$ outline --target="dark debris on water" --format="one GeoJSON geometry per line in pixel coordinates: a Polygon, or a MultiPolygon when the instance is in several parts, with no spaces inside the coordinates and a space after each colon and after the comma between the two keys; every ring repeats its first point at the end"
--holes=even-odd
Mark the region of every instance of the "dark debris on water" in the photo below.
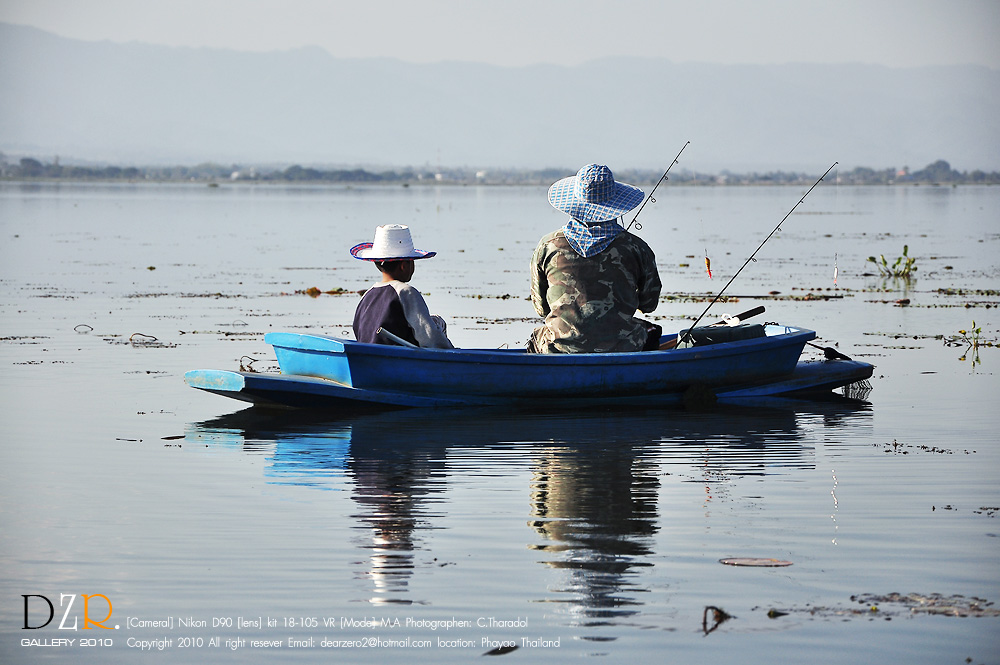
{"type": "MultiPolygon", "coordinates": [[[[921,445],[915,445],[900,443],[895,439],[891,443],[879,444],[873,444],[873,446],[882,447],[884,453],[899,454],[906,455],[911,453],[931,453],[952,455],[958,451],[933,446],[921,445]]],[[[972,450],[963,450],[962,453],[967,454],[974,454],[978,451],[972,450]]]]}
{"type": "MultiPolygon", "coordinates": [[[[949,616],[968,618],[1000,617],[1000,609],[995,608],[992,601],[972,596],[955,595],[947,596],[937,593],[925,594],[915,593],[903,594],[894,592],[885,595],[875,594],[862,594],[851,596],[851,600],[856,606],[835,607],[819,606],[808,606],[801,608],[770,608],[766,609],[768,618],[776,619],[786,616],[806,616],[818,618],[860,618],[891,620],[895,618],[921,614],[949,616]]],[[[764,610],[760,607],[754,607],[754,611],[764,610]]]]}

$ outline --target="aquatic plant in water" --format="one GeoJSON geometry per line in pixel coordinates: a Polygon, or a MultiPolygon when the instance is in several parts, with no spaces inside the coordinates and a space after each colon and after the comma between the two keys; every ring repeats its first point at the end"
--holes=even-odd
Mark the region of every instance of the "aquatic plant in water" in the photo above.
{"type": "Polygon", "coordinates": [[[972,348],[978,349],[980,345],[981,327],[977,327],[975,322],[973,319],[972,327],[968,332],[965,330],[959,330],[960,335],[962,335],[962,339],[972,348]]]}
{"type": "Polygon", "coordinates": [[[912,272],[916,271],[915,258],[908,256],[908,245],[904,245],[902,255],[899,257],[890,265],[884,255],[879,255],[878,260],[873,256],[868,257],[867,262],[873,263],[879,271],[880,275],[897,278],[910,279],[912,272]]]}
{"type": "Polygon", "coordinates": [[[969,330],[959,330],[957,335],[953,335],[945,339],[945,344],[949,346],[965,346],[969,349],[977,350],[981,347],[992,347],[998,345],[995,340],[982,339],[982,327],[977,325],[973,319],[972,324],[969,330]]]}
{"type": "Polygon", "coordinates": [[[982,328],[973,320],[972,325],[969,330],[959,330],[957,335],[953,335],[945,339],[946,346],[966,346],[965,352],[958,360],[965,361],[970,351],[972,352],[972,362],[973,366],[981,362],[979,359],[978,352],[981,347],[990,347],[997,346],[997,342],[992,340],[986,340],[982,338],[982,328]]]}

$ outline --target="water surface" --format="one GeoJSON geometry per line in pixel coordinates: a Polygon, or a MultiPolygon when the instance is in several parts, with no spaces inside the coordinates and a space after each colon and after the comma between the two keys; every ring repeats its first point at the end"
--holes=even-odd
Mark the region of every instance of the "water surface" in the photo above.
{"type": "MultiPolygon", "coordinates": [[[[534,411],[404,411],[387,414],[266,414],[183,385],[186,369],[276,365],[262,334],[276,329],[348,335],[357,294],[304,296],[305,289],[361,291],[378,275],[346,251],[384,222],[410,224],[417,246],[439,256],[419,263],[414,280],[460,347],[520,346],[536,322],[527,294],[527,264],[538,237],[562,223],[539,188],[219,187],[172,185],[0,185],[3,442],[1,472],[0,658],[5,662],[138,662],[147,643],[162,662],[331,661],[466,662],[509,640],[520,647],[504,657],[532,661],[658,659],[755,663],[763,661],[997,663],[997,616],[962,617],[924,611],[948,605],[960,613],[999,599],[997,351],[944,345],[976,322],[984,339],[997,340],[999,192],[992,188],[845,188],[825,183],[811,194],[729,290],[738,300],[714,305],[711,316],[765,305],[770,320],[815,328],[824,344],[876,365],[871,391],[828,402],[769,401],[700,410],[534,411]],[[24,595],[31,595],[29,625],[47,618],[41,595],[59,603],[60,594],[102,594],[112,601],[115,630],[58,630],[61,610],[46,628],[24,631],[24,595]],[[918,260],[917,279],[906,283],[870,275],[869,254],[900,255],[904,243],[918,260]],[[775,558],[791,566],[755,568],[722,565],[730,557],[775,558]],[[22,641],[91,638],[111,646],[22,646],[22,641]],[[321,640],[369,640],[369,647],[321,647],[321,640]],[[278,648],[250,645],[250,639],[283,641],[278,648]],[[238,629],[240,617],[262,623],[238,629]]],[[[692,320],[801,195],[797,188],[665,188],[639,220],[664,277],[664,298],[653,317],[670,331],[692,320]],[[714,280],[704,272],[704,254],[711,256],[714,280]]],[[[90,618],[103,620],[107,608],[95,597],[90,618]]]]}

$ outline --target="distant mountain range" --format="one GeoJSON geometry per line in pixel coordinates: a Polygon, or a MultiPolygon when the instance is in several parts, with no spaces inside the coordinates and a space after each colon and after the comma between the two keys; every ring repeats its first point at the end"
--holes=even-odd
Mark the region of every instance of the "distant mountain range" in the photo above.
{"type": "Polygon", "coordinates": [[[821,172],[835,160],[845,167],[920,168],[942,158],[960,170],[1000,170],[1000,71],[976,66],[893,68],[870,65],[744,65],[680,64],[661,59],[613,58],[576,66],[503,67],[455,62],[418,65],[387,59],[342,59],[316,47],[269,53],[166,47],[135,43],[90,42],[63,38],[33,28],[0,23],[0,150],[10,156],[61,157],[126,164],[199,163],[401,166],[408,165],[572,169],[594,160],[619,168],[665,168],[685,141],[691,141],[679,167],[714,172],[783,169],[821,172]]]}

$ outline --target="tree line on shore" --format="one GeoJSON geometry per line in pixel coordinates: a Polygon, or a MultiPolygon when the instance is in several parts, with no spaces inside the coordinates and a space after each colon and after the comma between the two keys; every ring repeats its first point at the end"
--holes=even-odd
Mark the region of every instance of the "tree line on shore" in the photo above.
{"type": "MultiPolygon", "coordinates": [[[[286,167],[262,167],[205,163],[193,166],[100,166],[62,165],[57,158],[47,163],[31,157],[23,157],[11,164],[0,152],[0,178],[7,180],[59,180],[185,182],[223,182],[396,184],[426,183],[439,184],[546,185],[569,174],[566,169],[501,169],[489,170],[461,168],[402,168],[397,170],[329,169],[293,165],[286,167]]],[[[986,172],[979,170],[961,173],[944,160],[939,160],[913,172],[908,167],[880,169],[862,167],[834,172],[834,178],[841,184],[867,185],[944,184],[1000,184],[1000,172],[986,172]]],[[[741,173],[725,172],[710,174],[682,170],[671,173],[670,179],[676,184],[699,185],[755,185],[808,183],[815,180],[816,174],[780,171],[741,173]]],[[[623,181],[640,184],[656,182],[661,173],[648,170],[622,169],[616,176],[623,181]]]]}

